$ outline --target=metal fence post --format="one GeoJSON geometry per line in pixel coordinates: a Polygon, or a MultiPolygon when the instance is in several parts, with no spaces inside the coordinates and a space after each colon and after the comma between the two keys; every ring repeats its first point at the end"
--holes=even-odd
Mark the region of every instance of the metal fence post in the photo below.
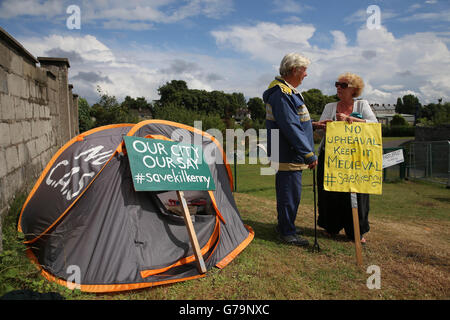
{"type": "Polygon", "coordinates": [[[236,193],[237,189],[237,149],[234,154],[234,190],[236,193]]]}
{"type": "Polygon", "coordinates": [[[447,156],[448,160],[448,171],[447,176],[448,176],[447,180],[447,184],[446,188],[449,189],[450,189],[450,141],[447,141],[448,145],[448,152],[447,156]]]}
{"type": "MultiPolygon", "coordinates": [[[[399,175],[401,180],[404,180],[405,179],[405,175],[406,167],[405,162],[401,162],[403,163],[400,163],[399,168],[399,175]]],[[[405,148],[402,147],[401,149],[403,154],[405,153],[405,148]]],[[[406,158],[405,156],[404,154],[404,158],[406,158]]]]}
{"type": "Polygon", "coordinates": [[[414,143],[411,143],[410,146],[410,157],[409,168],[410,168],[408,173],[410,179],[412,176],[411,172],[412,173],[414,173],[414,179],[415,177],[415,165],[413,161],[414,158],[415,160],[414,154],[415,150],[414,143]]]}
{"type": "Polygon", "coordinates": [[[429,145],[429,150],[430,150],[429,154],[430,156],[429,160],[430,166],[430,177],[432,180],[433,176],[433,143],[432,141],[429,145]]]}

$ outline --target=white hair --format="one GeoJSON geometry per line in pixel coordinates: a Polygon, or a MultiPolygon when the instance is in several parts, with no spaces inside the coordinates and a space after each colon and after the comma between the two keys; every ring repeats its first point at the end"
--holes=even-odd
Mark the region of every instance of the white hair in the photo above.
{"type": "Polygon", "coordinates": [[[303,67],[307,68],[311,62],[308,58],[300,54],[296,53],[289,53],[284,56],[280,64],[280,66],[279,71],[281,76],[285,76],[289,75],[292,69],[298,67],[303,67]]]}

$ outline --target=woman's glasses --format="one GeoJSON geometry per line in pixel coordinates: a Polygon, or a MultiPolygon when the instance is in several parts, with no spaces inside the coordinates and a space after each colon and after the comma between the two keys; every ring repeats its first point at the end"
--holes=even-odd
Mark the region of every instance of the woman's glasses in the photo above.
{"type": "Polygon", "coordinates": [[[338,88],[336,87],[341,87],[342,89],[346,89],[348,87],[353,87],[347,83],[343,82],[335,82],[335,87],[338,88]]]}

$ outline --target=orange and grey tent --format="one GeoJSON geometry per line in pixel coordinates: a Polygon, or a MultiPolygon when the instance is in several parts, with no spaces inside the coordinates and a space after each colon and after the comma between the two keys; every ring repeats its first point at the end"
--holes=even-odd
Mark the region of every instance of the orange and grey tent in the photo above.
{"type": "Polygon", "coordinates": [[[214,267],[223,268],[235,258],[253,239],[254,234],[251,228],[243,224],[232,193],[232,174],[221,145],[214,137],[205,132],[182,124],[161,120],[149,120],[134,124],[121,124],[99,127],[83,133],[66,143],[51,159],[28,196],[19,218],[18,228],[24,235],[28,255],[38,266],[46,278],[66,286],[73,285],[68,281],[76,281],[82,291],[91,292],[109,292],[136,289],[202,277],[198,270],[183,217],[176,213],[176,191],[144,192],[135,192],[123,140],[123,136],[130,136],[169,140],[175,136],[189,138],[214,154],[216,161],[208,165],[216,187],[215,191],[184,191],[186,200],[192,204],[193,213],[192,220],[204,261],[208,270],[214,267]],[[79,272],[77,280],[75,271],[79,272]]]}

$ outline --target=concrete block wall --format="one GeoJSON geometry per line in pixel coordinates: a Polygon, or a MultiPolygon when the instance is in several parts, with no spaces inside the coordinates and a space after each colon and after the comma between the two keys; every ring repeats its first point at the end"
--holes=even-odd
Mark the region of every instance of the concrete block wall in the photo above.
{"type": "Polygon", "coordinates": [[[73,137],[78,134],[78,96],[72,94],[72,86],[68,84],[68,70],[70,66],[67,58],[60,58],[34,57],[27,50],[2,28],[0,28],[0,252],[2,248],[2,236],[1,229],[3,217],[16,194],[20,192],[29,192],[48,162],[60,147],[73,137]],[[36,66],[39,62],[40,67],[36,66]]]}

